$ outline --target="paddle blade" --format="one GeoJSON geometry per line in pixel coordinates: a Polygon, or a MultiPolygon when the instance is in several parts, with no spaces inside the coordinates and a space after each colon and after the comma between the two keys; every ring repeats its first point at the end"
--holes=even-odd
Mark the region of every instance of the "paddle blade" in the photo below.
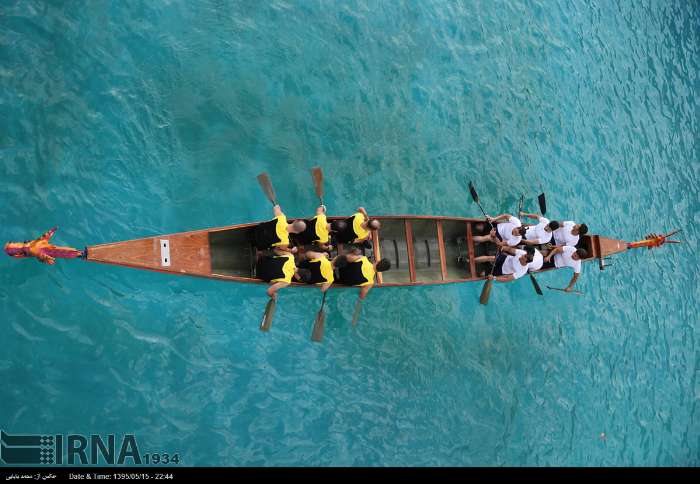
{"type": "Polygon", "coordinates": [[[480,304],[485,305],[487,305],[490,296],[491,288],[492,290],[493,281],[494,280],[490,279],[489,280],[488,279],[483,287],[480,297],[480,304]]]}
{"type": "Polygon", "coordinates": [[[276,306],[276,300],[271,298],[268,302],[266,306],[264,316],[260,326],[260,330],[264,332],[268,332],[271,326],[276,306]]]}
{"type": "Polygon", "coordinates": [[[543,293],[535,277],[531,274],[528,275],[530,275],[530,279],[532,283],[537,294],[541,296],[543,295],[543,293]]]}
{"type": "Polygon", "coordinates": [[[518,205],[518,217],[520,217],[520,215],[519,215],[522,210],[524,201],[524,195],[521,195],[518,205]]]}
{"type": "Polygon", "coordinates": [[[316,167],[312,169],[312,176],[314,184],[315,191],[317,196],[322,204],[323,194],[323,175],[322,171],[320,167],[316,167]]]}
{"type": "Polygon", "coordinates": [[[323,337],[325,321],[326,315],[322,308],[318,314],[315,321],[312,333],[311,340],[315,342],[321,342],[323,337]]]}
{"type": "Polygon", "coordinates": [[[260,185],[263,191],[270,202],[274,205],[276,205],[276,198],[275,193],[273,188],[268,174],[264,172],[260,174],[257,178],[260,185]]]}
{"type": "Polygon", "coordinates": [[[540,213],[544,216],[546,212],[546,202],[545,195],[546,194],[542,193],[538,196],[538,200],[540,211],[540,213]]]}
{"type": "Polygon", "coordinates": [[[361,312],[362,304],[362,300],[358,299],[356,303],[354,312],[352,320],[352,325],[353,327],[357,325],[361,312]]]}
{"type": "Polygon", "coordinates": [[[470,180],[469,183],[469,189],[471,196],[475,203],[479,204],[479,198],[475,188],[472,182],[470,180]]]}

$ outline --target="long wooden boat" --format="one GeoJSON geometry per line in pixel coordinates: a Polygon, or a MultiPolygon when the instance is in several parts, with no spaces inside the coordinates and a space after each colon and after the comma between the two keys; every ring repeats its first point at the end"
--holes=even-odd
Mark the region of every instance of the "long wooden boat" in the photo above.
{"type": "MultiPolygon", "coordinates": [[[[400,216],[375,216],[381,223],[381,229],[372,232],[373,247],[369,255],[377,259],[386,256],[392,263],[391,270],[377,275],[376,287],[429,285],[480,281],[486,279],[491,267],[491,263],[475,263],[475,257],[495,253],[495,245],[488,243],[474,244],[474,236],[487,233],[489,228],[483,219],[452,217],[404,215],[400,216]]],[[[96,262],[177,275],[183,275],[246,283],[262,283],[255,276],[256,251],[251,243],[251,232],[259,222],[163,235],[87,247],[86,260],[96,262]]],[[[589,255],[585,261],[598,260],[600,269],[604,269],[605,257],[637,247],[656,247],[663,244],[666,236],[651,234],[644,241],[629,243],[596,235],[582,235],[578,246],[586,249],[589,255]]],[[[344,248],[340,246],[334,250],[336,254],[344,248]]],[[[344,217],[328,217],[332,220],[344,217]]],[[[314,287],[304,284],[298,286],[314,287]]]]}

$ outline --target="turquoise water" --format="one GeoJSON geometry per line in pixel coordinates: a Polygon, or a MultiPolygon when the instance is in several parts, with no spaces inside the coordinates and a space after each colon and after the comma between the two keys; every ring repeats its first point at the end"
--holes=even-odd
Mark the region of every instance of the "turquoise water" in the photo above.
{"type": "MultiPolygon", "coordinates": [[[[475,181],[487,212],[513,211],[521,192],[532,210],[541,183],[548,195],[548,216],[587,222],[592,232],[627,240],[680,227],[686,244],[620,255],[604,273],[587,264],[577,286],[585,297],[548,292],[540,299],[526,279],[495,287],[488,307],[478,305],[481,283],[372,291],[357,329],[349,325],[355,297],[346,291],[329,294],[326,336],[322,346],[308,341],[319,293],[284,290],[270,334],[257,330],[266,299],[264,289],[63,260],[54,267],[0,257],[0,428],[13,433],[135,433],[143,450],[179,452],[183,465],[344,466],[699,465],[700,457],[697,228],[700,223],[699,70],[700,4],[696,1],[313,1],[83,2],[3,1],[0,18],[0,240],[24,240],[59,224],[56,242],[76,246],[266,219],[271,211],[254,178],[263,170],[271,172],[282,207],[291,215],[311,215],[316,202],[307,169],[322,165],[326,176],[326,202],[332,214],[347,214],[361,203],[373,214],[479,215],[465,191],[466,178],[475,181]]],[[[570,273],[540,276],[541,285],[564,286],[570,273]]]]}

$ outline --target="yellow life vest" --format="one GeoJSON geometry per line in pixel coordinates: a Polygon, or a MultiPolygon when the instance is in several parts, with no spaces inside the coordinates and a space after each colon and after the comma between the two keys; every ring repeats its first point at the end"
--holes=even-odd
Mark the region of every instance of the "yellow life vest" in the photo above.
{"type": "Polygon", "coordinates": [[[358,212],[353,215],[353,223],[352,225],[354,233],[356,237],[354,242],[357,242],[365,238],[369,235],[369,231],[362,227],[362,225],[365,221],[363,213],[358,212]]]}
{"type": "Polygon", "coordinates": [[[321,285],[334,282],[334,273],[331,261],[325,257],[321,257],[319,258],[309,259],[309,263],[319,263],[319,268],[320,274],[325,280],[325,282],[319,282],[315,283],[321,285]]]}
{"type": "Polygon", "coordinates": [[[276,229],[276,234],[280,241],[272,244],[272,247],[283,245],[289,245],[289,234],[287,230],[288,223],[285,215],[281,215],[274,218],[277,220],[276,229]]]}
{"type": "Polygon", "coordinates": [[[315,242],[326,244],[329,240],[329,233],[327,225],[328,224],[327,219],[325,214],[320,214],[315,217],[315,233],[318,238],[315,242]]]}
{"type": "Polygon", "coordinates": [[[294,256],[290,254],[291,255],[277,256],[283,258],[287,258],[287,261],[283,264],[282,270],[284,274],[283,278],[272,279],[270,282],[285,282],[290,283],[292,282],[292,278],[296,271],[296,267],[294,259],[294,256]]]}

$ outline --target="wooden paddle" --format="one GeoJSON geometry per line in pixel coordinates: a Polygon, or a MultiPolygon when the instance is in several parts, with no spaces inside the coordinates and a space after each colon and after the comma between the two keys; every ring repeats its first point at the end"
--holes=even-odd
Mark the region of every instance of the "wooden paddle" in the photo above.
{"type": "Polygon", "coordinates": [[[532,273],[529,274],[530,278],[530,279],[535,290],[538,295],[543,296],[543,293],[539,285],[539,284],[532,273]]]}
{"type": "Polygon", "coordinates": [[[257,178],[260,185],[263,191],[268,199],[273,205],[273,206],[277,205],[276,196],[269,177],[268,173],[262,172],[257,178]]]}
{"type": "MultiPolygon", "coordinates": [[[[491,290],[493,283],[493,279],[488,279],[482,289],[480,297],[480,304],[484,305],[488,304],[489,299],[491,290]]],[[[487,221],[493,230],[493,225],[489,222],[487,217],[479,201],[479,197],[473,184],[470,180],[469,183],[469,190],[473,200],[478,205],[487,221]]],[[[495,268],[495,264],[501,249],[500,245],[495,256],[494,263],[492,267],[491,274],[492,275],[495,268]]]]}
{"type": "Polygon", "coordinates": [[[546,201],[544,192],[542,191],[540,195],[538,197],[538,201],[540,209],[540,213],[544,216],[546,212],[546,201]]]}
{"type": "Polygon", "coordinates": [[[319,199],[320,205],[323,205],[323,196],[324,192],[323,187],[323,175],[322,171],[320,167],[314,167],[312,170],[312,176],[315,190],[316,194],[319,199]]]}
{"type": "MultiPolygon", "coordinates": [[[[268,174],[264,172],[257,176],[257,179],[262,189],[269,201],[275,206],[277,203],[274,190],[268,174]]],[[[260,330],[266,332],[270,329],[276,307],[276,300],[271,297],[266,306],[262,322],[261,321],[260,330]]]]}
{"type": "Polygon", "coordinates": [[[321,307],[314,322],[311,340],[315,342],[319,342],[322,340],[323,336],[325,321],[325,316],[324,307],[326,298],[327,290],[323,294],[322,303],[321,307]]]}
{"type": "Polygon", "coordinates": [[[358,298],[356,302],[355,308],[352,320],[352,325],[353,327],[357,325],[361,311],[362,305],[362,299],[358,298]]]}
{"type": "Polygon", "coordinates": [[[565,289],[561,288],[556,288],[548,286],[546,286],[548,289],[553,290],[565,292],[574,294],[579,295],[584,295],[584,293],[577,291],[571,290],[573,291],[566,291],[565,289]]]}
{"type": "Polygon", "coordinates": [[[276,300],[271,297],[266,306],[262,322],[261,321],[260,330],[266,333],[270,329],[274,315],[275,310],[276,306],[276,300]]]}

